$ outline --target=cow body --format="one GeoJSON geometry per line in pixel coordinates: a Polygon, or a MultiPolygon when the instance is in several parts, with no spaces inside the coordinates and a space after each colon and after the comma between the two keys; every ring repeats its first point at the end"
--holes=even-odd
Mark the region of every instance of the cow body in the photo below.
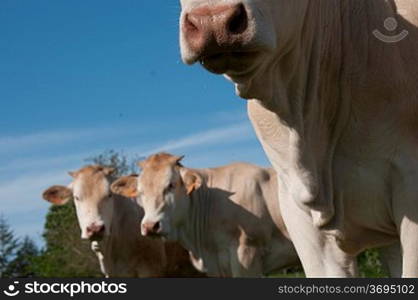
{"type": "MultiPolygon", "coordinates": [[[[418,154],[418,67],[418,3],[412,0],[328,1],[294,0],[296,1],[223,0],[222,5],[243,3],[247,11],[248,25],[246,36],[225,39],[218,43],[211,41],[200,48],[192,43],[191,27],[182,27],[183,58],[188,64],[201,59],[209,70],[224,74],[236,84],[236,90],[241,97],[249,99],[248,108],[250,118],[266,153],[278,173],[280,207],[290,234],[308,276],[355,276],[355,256],[366,248],[388,245],[401,240],[403,259],[402,275],[406,277],[418,277],[418,154]],[[395,43],[382,41],[373,34],[376,30],[384,31],[383,24],[389,18],[395,19],[399,30],[406,30],[408,35],[395,43]],[[243,51],[248,48],[255,49],[254,58],[238,68],[231,57],[236,50],[243,51]],[[216,56],[212,56],[216,47],[216,56]]],[[[183,0],[182,23],[198,7],[221,5],[218,1],[183,0]]]]}
{"type": "Polygon", "coordinates": [[[205,184],[190,195],[191,207],[187,213],[188,217],[184,224],[177,228],[177,239],[184,247],[190,251],[196,266],[200,266],[200,271],[205,272],[210,276],[233,277],[255,277],[268,274],[298,264],[297,254],[287,235],[276,198],[277,198],[275,175],[273,171],[268,171],[248,164],[235,164],[223,168],[194,170],[203,178],[205,184]]]}
{"type": "Polygon", "coordinates": [[[73,198],[75,205],[82,238],[90,240],[92,249],[97,255],[102,273],[107,277],[164,277],[187,276],[192,277],[199,276],[198,272],[193,268],[187,252],[178,244],[168,243],[158,240],[142,237],[138,232],[143,214],[143,210],[138,207],[134,200],[111,193],[110,188],[113,178],[111,174],[114,170],[100,166],[87,166],[76,172],[69,172],[75,178],[69,187],[59,186],[54,186],[46,190],[43,195],[45,199],[60,206],[73,198]]]}
{"type": "Polygon", "coordinates": [[[210,276],[219,277],[258,277],[299,263],[294,247],[288,238],[277,201],[277,184],[274,170],[263,169],[249,164],[239,163],[212,169],[188,169],[175,163],[172,155],[158,154],[147,159],[138,181],[139,200],[145,211],[143,225],[152,224],[151,228],[159,228],[153,231],[143,230],[143,234],[158,234],[179,242],[189,251],[196,267],[210,276]],[[172,182],[174,199],[166,191],[165,200],[158,199],[155,195],[161,195],[166,188],[156,189],[156,181],[165,183],[172,182]],[[198,178],[198,185],[191,192],[188,187],[190,177],[198,178]],[[189,194],[181,192],[189,189],[189,194]]]}

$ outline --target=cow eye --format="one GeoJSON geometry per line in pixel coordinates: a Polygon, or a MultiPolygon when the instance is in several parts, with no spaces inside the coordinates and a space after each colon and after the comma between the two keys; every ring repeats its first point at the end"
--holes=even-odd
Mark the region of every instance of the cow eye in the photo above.
{"type": "Polygon", "coordinates": [[[167,192],[171,191],[175,189],[175,185],[172,183],[171,183],[166,187],[165,191],[167,192]]]}
{"type": "Polygon", "coordinates": [[[78,196],[74,196],[74,198],[76,201],[80,201],[80,198],[78,196]]]}

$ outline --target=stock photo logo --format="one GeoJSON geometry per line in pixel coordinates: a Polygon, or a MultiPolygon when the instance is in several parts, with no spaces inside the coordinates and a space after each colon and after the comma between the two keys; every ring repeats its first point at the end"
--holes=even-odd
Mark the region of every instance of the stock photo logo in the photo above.
{"type": "Polygon", "coordinates": [[[384,27],[386,30],[388,34],[383,33],[377,29],[373,31],[374,36],[381,41],[387,43],[395,43],[399,42],[404,39],[410,34],[407,30],[402,30],[397,34],[394,32],[398,29],[399,25],[397,20],[393,17],[390,17],[385,19],[384,23],[384,27]]]}
{"type": "Polygon", "coordinates": [[[113,283],[104,281],[91,283],[82,281],[80,282],[40,282],[36,280],[32,282],[27,282],[23,284],[18,289],[19,281],[14,281],[13,284],[8,285],[3,291],[4,294],[9,297],[14,297],[20,294],[28,295],[29,294],[58,294],[69,295],[71,298],[77,295],[108,294],[127,294],[127,283],[113,283]]]}
{"type": "Polygon", "coordinates": [[[14,281],[14,283],[9,285],[7,289],[3,291],[4,294],[10,297],[12,297],[16,296],[21,292],[17,289],[17,285],[20,283],[18,281],[14,281]]]}

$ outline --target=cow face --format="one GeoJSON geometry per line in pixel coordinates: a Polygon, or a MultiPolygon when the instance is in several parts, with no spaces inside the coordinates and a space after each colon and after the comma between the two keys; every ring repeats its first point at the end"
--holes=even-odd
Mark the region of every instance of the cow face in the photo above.
{"type": "Polygon", "coordinates": [[[141,174],[137,177],[134,176],[122,177],[112,184],[112,192],[128,197],[137,197],[138,204],[143,208],[145,214],[141,223],[141,233],[145,236],[163,236],[171,240],[177,239],[177,233],[176,228],[183,223],[188,211],[190,199],[188,195],[192,192],[195,187],[191,174],[185,174],[184,170],[179,163],[182,157],[175,156],[165,153],[161,153],[152,156],[139,164],[142,170],[141,174]]]}
{"type": "Polygon", "coordinates": [[[98,241],[110,234],[111,221],[113,216],[113,201],[110,189],[109,177],[115,169],[98,166],[87,166],[78,171],[68,173],[73,177],[73,181],[69,187],[54,186],[46,190],[43,194],[44,199],[56,205],[62,205],[71,199],[74,199],[78,221],[81,229],[81,238],[98,241]]]}
{"type": "Polygon", "coordinates": [[[181,0],[182,11],[180,19],[180,42],[183,61],[189,65],[199,61],[209,71],[220,74],[225,74],[236,83],[244,83],[251,79],[263,66],[273,63],[273,59],[288,50],[292,43],[300,34],[309,0],[181,0]]]}

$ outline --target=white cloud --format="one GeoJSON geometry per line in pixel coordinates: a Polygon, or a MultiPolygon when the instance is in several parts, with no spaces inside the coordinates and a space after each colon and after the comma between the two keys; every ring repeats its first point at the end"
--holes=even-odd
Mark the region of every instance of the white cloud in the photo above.
{"type": "Polygon", "coordinates": [[[63,169],[55,172],[37,174],[32,176],[24,176],[8,181],[2,181],[0,185],[0,192],[1,196],[0,205],[0,213],[4,215],[16,234],[21,237],[28,235],[35,239],[38,244],[42,244],[40,240],[46,213],[50,204],[42,199],[42,192],[51,185],[56,184],[64,184],[68,183],[69,177],[63,169]]]}
{"type": "Polygon", "coordinates": [[[8,153],[20,150],[33,150],[39,148],[47,148],[65,145],[70,145],[76,143],[76,142],[107,139],[114,137],[121,137],[138,133],[138,131],[144,131],[147,129],[142,126],[134,127],[118,126],[116,127],[84,128],[80,129],[66,129],[54,131],[36,132],[30,134],[18,136],[10,136],[0,137],[0,153],[8,153]]]}
{"type": "Polygon", "coordinates": [[[27,149],[36,146],[40,145],[44,145],[52,143],[60,143],[77,140],[85,138],[92,137],[97,134],[96,130],[82,130],[78,131],[62,131],[40,132],[24,135],[18,136],[0,137],[0,152],[7,152],[12,151],[18,149],[27,149]]]}
{"type": "Polygon", "coordinates": [[[41,197],[43,190],[49,186],[55,184],[65,184],[70,180],[65,170],[56,170],[58,171],[35,174],[30,176],[22,176],[9,181],[3,181],[0,185],[1,202],[0,210],[6,214],[24,213],[34,209],[40,209],[48,207],[47,203],[41,197]]]}
{"type": "Polygon", "coordinates": [[[269,167],[270,164],[262,149],[259,145],[251,143],[238,143],[240,144],[235,144],[231,147],[219,148],[196,152],[192,151],[189,153],[187,152],[184,160],[184,164],[188,167],[196,168],[207,167],[214,167],[229,164],[235,162],[249,162],[264,167],[269,167]]]}
{"type": "MultiPolygon", "coordinates": [[[[0,166],[0,173],[7,175],[8,171],[18,171],[23,170],[26,172],[30,172],[31,170],[40,171],[38,170],[53,169],[59,166],[68,166],[72,167],[75,162],[81,161],[90,155],[90,153],[77,153],[71,154],[51,157],[23,158],[16,159],[4,162],[0,166]]],[[[1,174],[0,178],[2,178],[1,174]]]]}
{"type": "Polygon", "coordinates": [[[159,146],[153,148],[142,153],[142,155],[146,156],[157,152],[166,151],[173,151],[195,147],[200,146],[210,145],[220,143],[232,143],[245,140],[251,139],[254,135],[251,127],[248,122],[243,122],[238,124],[225,127],[221,127],[204,131],[186,136],[182,138],[170,140],[159,146]]]}

